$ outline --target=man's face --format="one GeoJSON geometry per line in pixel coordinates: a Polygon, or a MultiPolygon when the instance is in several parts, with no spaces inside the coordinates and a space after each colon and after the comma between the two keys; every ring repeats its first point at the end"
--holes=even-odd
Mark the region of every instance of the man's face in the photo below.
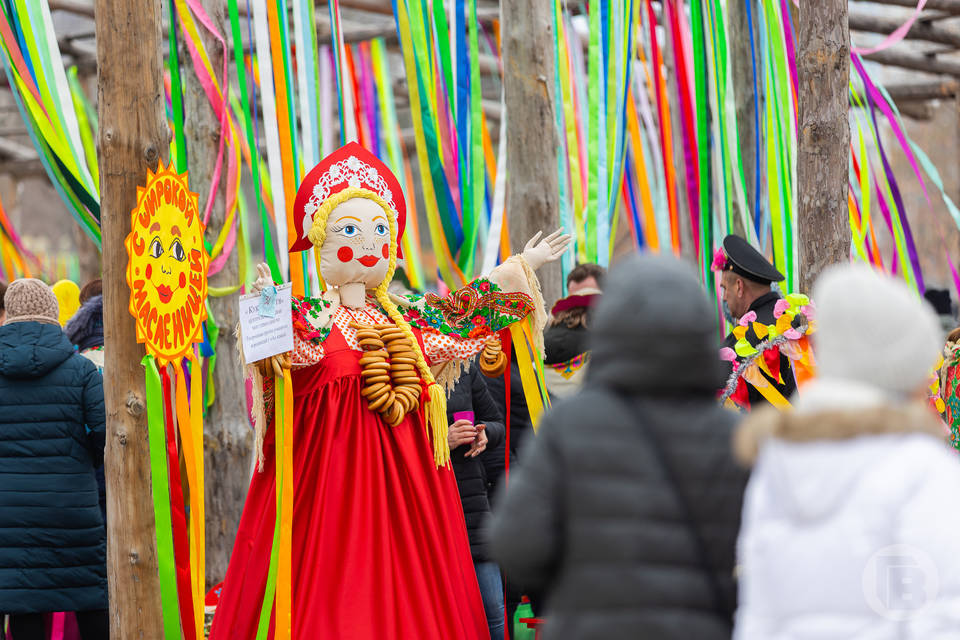
{"type": "Polygon", "coordinates": [[[596,280],[593,276],[589,276],[583,280],[571,282],[568,286],[568,294],[571,295],[575,294],[581,290],[590,288],[599,290],[600,288],[596,280]]]}
{"type": "Polygon", "coordinates": [[[745,298],[744,284],[742,279],[730,271],[723,271],[720,284],[722,295],[722,300],[727,306],[734,318],[738,320],[746,311],[744,302],[745,298]]]}

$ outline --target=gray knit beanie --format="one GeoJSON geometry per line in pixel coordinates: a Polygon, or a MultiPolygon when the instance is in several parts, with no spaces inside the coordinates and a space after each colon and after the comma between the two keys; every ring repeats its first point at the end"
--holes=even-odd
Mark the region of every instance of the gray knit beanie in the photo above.
{"type": "Polygon", "coordinates": [[[55,295],[49,286],[37,279],[29,278],[14,280],[8,287],[4,297],[4,302],[6,314],[5,324],[17,322],[38,322],[59,325],[59,306],[55,295]]]}

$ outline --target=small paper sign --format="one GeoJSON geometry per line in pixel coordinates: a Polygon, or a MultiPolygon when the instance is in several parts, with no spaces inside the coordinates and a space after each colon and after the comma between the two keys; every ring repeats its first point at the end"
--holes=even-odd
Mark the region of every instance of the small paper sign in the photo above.
{"type": "Polygon", "coordinates": [[[288,283],[275,287],[267,287],[260,293],[253,293],[242,296],[239,302],[239,310],[241,330],[242,346],[246,362],[250,363],[293,350],[293,332],[291,302],[292,284],[288,283]]]}

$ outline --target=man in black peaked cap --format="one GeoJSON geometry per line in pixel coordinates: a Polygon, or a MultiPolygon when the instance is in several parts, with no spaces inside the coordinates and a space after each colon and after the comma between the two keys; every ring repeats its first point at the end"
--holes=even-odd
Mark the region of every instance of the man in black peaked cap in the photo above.
{"type": "MultiPolygon", "coordinates": [[[[784,277],[764,256],[740,236],[728,235],[723,241],[723,250],[725,257],[720,280],[723,301],[736,322],[751,311],[757,313],[756,321],[764,325],[775,324],[774,309],[781,295],[771,289],[771,283],[783,281],[784,277]]],[[[789,399],[796,389],[796,385],[789,359],[780,354],[780,370],[782,385],[763,374],[784,397],[789,399]]],[[[760,392],[749,384],[749,407],[742,407],[748,410],[761,401],[766,402],[760,392]]],[[[761,342],[751,326],[745,337],[755,346],[761,342]]],[[[738,340],[731,332],[724,341],[724,346],[732,349],[738,340]]]]}

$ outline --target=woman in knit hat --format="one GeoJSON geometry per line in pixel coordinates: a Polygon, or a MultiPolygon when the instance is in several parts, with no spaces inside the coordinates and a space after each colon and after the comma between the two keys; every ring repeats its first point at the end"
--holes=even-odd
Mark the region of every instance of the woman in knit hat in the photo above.
{"type": "Polygon", "coordinates": [[[794,401],[794,410],[783,414],[771,409],[753,414],[736,434],[737,455],[754,466],[745,498],[739,546],[739,607],[735,636],[736,640],[837,639],[956,639],[960,623],[960,460],[946,442],[946,429],[927,401],[925,390],[943,340],[940,324],[932,309],[902,283],[861,266],[848,265],[831,270],[817,282],[818,330],[813,337],[819,375],[794,401]]]}
{"type": "Polygon", "coordinates": [[[94,364],[77,354],[58,324],[59,306],[51,289],[39,280],[23,279],[12,282],[5,293],[6,320],[0,331],[0,615],[9,613],[12,633],[15,640],[45,639],[44,613],[75,610],[83,640],[108,638],[105,533],[94,470],[103,460],[105,421],[102,380],[94,364]]]}

